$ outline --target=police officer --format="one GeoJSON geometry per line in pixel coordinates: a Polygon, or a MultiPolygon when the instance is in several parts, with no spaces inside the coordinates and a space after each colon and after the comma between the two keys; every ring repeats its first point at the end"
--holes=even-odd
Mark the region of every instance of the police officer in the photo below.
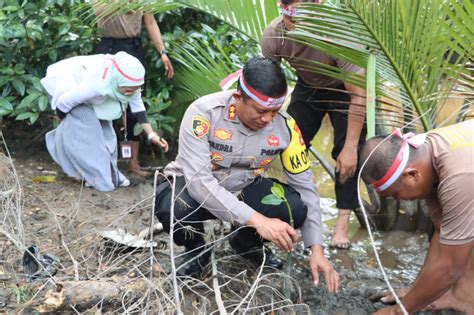
{"type": "MultiPolygon", "coordinates": [[[[185,246],[189,259],[196,257],[205,248],[203,220],[218,219],[230,222],[235,226],[239,226],[230,242],[232,248],[254,263],[279,268],[283,265],[267,247],[262,251],[263,240],[270,241],[284,251],[291,251],[298,237],[295,228],[301,228],[304,244],[312,250],[310,263],[316,285],[318,281],[318,272],[323,270],[329,290],[335,293],[338,289],[338,275],[323,253],[321,216],[318,193],[312,177],[303,139],[294,120],[279,113],[287,92],[286,79],[280,65],[264,57],[256,57],[247,62],[239,78],[237,90],[220,92],[202,97],[190,105],[185,114],[180,127],[178,156],[175,161],[167,165],[164,171],[168,178],[176,174],[175,193],[177,197],[174,206],[174,242],[178,245],[185,246]],[[261,202],[263,198],[272,193],[272,187],[277,180],[263,177],[264,172],[280,156],[289,185],[281,184],[292,211],[295,227],[289,226],[290,218],[286,204],[270,205],[261,202]]],[[[172,191],[167,181],[157,187],[155,213],[165,229],[169,233],[172,191]]],[[[208,262],[209,254],[202,254],[178,270],[179,275],[197,276],[202,270],[202,266],[208,262]]]]}

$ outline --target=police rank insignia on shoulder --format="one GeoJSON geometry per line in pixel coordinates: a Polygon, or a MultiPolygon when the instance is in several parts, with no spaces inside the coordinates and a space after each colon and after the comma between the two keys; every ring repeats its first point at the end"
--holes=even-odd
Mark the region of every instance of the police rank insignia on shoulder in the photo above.
{"type": "Polygon", "coordinates": [[[306,147],[302,138],[302,135],[294,119],[287,119],[286,122],[288,127],[291,134],[291,138],[290,142],[288,146],[281,154],[281,160],[284,167],[289,173],[296,174],[306,171],[310,168],[310,162],[307,154],[306,147]]]}
{"type": "Polygon", "coordinates": [[[194,115],[193,117],[192,124],[192,132],[194,137],[198,139],[199,139],[203,137],[208,134],[210,126],[208,120],[202,116],[198,115],[194,115]]]}
{"type": "Polygon", "coordinates": [[[228,109],[228,113],[227,116],[229,120],[235,120],[236,118],[236,106],[233,104],[231,104],[228,109]]]}

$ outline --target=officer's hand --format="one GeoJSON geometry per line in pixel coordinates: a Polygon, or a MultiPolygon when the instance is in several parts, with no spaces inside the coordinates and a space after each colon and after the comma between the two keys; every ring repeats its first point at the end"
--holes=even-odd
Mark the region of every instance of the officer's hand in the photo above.
{"type": "Polygon", "coordinates": [[[319,272],[323,272],[324,274],[326,285],[329,292],[338,293],[339,289],[339,276],[337,272],[332,265],[327,259],[324,255],[323,248],[319,245],[312,245],[312,252],[310,260],[310,266],[313,276],[315,286],[317,286],[319,282],[319,272]]]}
{"type": "Polygon", "coordinates": [[[275,218],[269,218],[257,212],[248,220],[247,225],[252,226],[256,229],[259,235],[264,239],[270,241],[276,245],[281,249],[288,252],[293,249],[293,243],[297,242],[298,238],[297,232],[287,223],[279,219],[275,218]]]}
{"type": "Polygon", "coordinates": [[[166,77],[170,79],[171,78],[174,76],[174,69],[170,60],[167,54],[162,54],[160,59],[161,59],[165,68],[165,73],[166,77]]]}
{"type": "Polygon", "coordinates": [[[340,153],[337,158],[336,165],[336,170],[339,174],[339,182],[342,183],[346,182],[346,180],[354,176],[356,170],[357,164],[357,147],[350,147],[344,146],[343,150],[340,153]]]}

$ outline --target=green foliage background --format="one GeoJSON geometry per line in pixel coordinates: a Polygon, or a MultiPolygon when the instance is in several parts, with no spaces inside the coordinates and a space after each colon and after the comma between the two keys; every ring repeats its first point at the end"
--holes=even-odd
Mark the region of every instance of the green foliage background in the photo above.
{"type": "MultiPolygon", "coordinates": [[[[40,80],[45,74],[47,66],[62,59],[77,55],[94,54],[94,47],[98,40],[94,19],[84,18],[83,13],[78,7],[84,8],[84,1],[45,0],[31,1],[0,0],[0,120],[5,119],[25,120],[26,123],[34,124],[41,115],[52,117],[47,94],[40,84],[40,80]]],[[[180,60],[180,54],[196,53],[192,50],[199,46],[203,53],[218,59],[225,56],[229,71],[258,51],[257,45],[231,27],[214,17],[199,11],[184,8],[155,14],[161,30],[165,44],[169,48],[176,75],[171,81],[165,77],[161,61],[143,26],[142,39],[145,46],[147,62],[146,68],[147,72],[146,79],[147,91],[144,97],[150,122],[155,130],[161,130],[167,137],[174,138],[184,111],[189,103],[201,95],[189,94],[186,88],[181,83],[186,76],[193,75],[180,60]]],[[[217,84],[222,78],[214,77],[216,91],[219,88],[217,84]]],[[[135,134],[141,133],[141,126],[137,124],[135,134]]]]}
{"type": "Polygon", "coordinates": [[[73,14],[72,9],[76,1],[45,0],[35,1],[8,1],[0,1],[0,117],[13,117],[17,120],[28,120],[33,124],[39,117],[40,113],[49,110],[48,98],[39,81],[44,75],[48,65],[73,54],[86,54],[90,52],[94,44],[94,29],[84,24],[73,14]]]}

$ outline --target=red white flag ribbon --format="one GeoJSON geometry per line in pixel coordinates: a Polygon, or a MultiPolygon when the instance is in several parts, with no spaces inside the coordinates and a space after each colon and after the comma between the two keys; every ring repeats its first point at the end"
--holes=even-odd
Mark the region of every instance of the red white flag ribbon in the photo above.
{"type": "Polygon", "coordinates": [[[392,134],[392,136],[400,137],[403,141],[399,151],[392,164],[386,173],[382,178],[378,180],[371,185],[378,191],[383,191],[387,189],[401,176],[407,165],[409,158],[409,145],[417,149],[425,140],[427,134],[422,134],[416,135],[411,132],[404,135],[401,133],[400,129],[395,129],[392,134]]]}
{"type": "Polygon", "coordinates": [[[245,93],[252,99],[260,105],[269,108],[277,108],[282,106],[286,98],[286,93],[282,96],[278,98],[274,98],[268,97],[256,90],[246,83],[245,79],[243,78],[242,69],[240,69],[235,72],[224,79],[219,84],[223,90],[227,90],[232,84],[239,80],[240,86],[245,93]]]}

